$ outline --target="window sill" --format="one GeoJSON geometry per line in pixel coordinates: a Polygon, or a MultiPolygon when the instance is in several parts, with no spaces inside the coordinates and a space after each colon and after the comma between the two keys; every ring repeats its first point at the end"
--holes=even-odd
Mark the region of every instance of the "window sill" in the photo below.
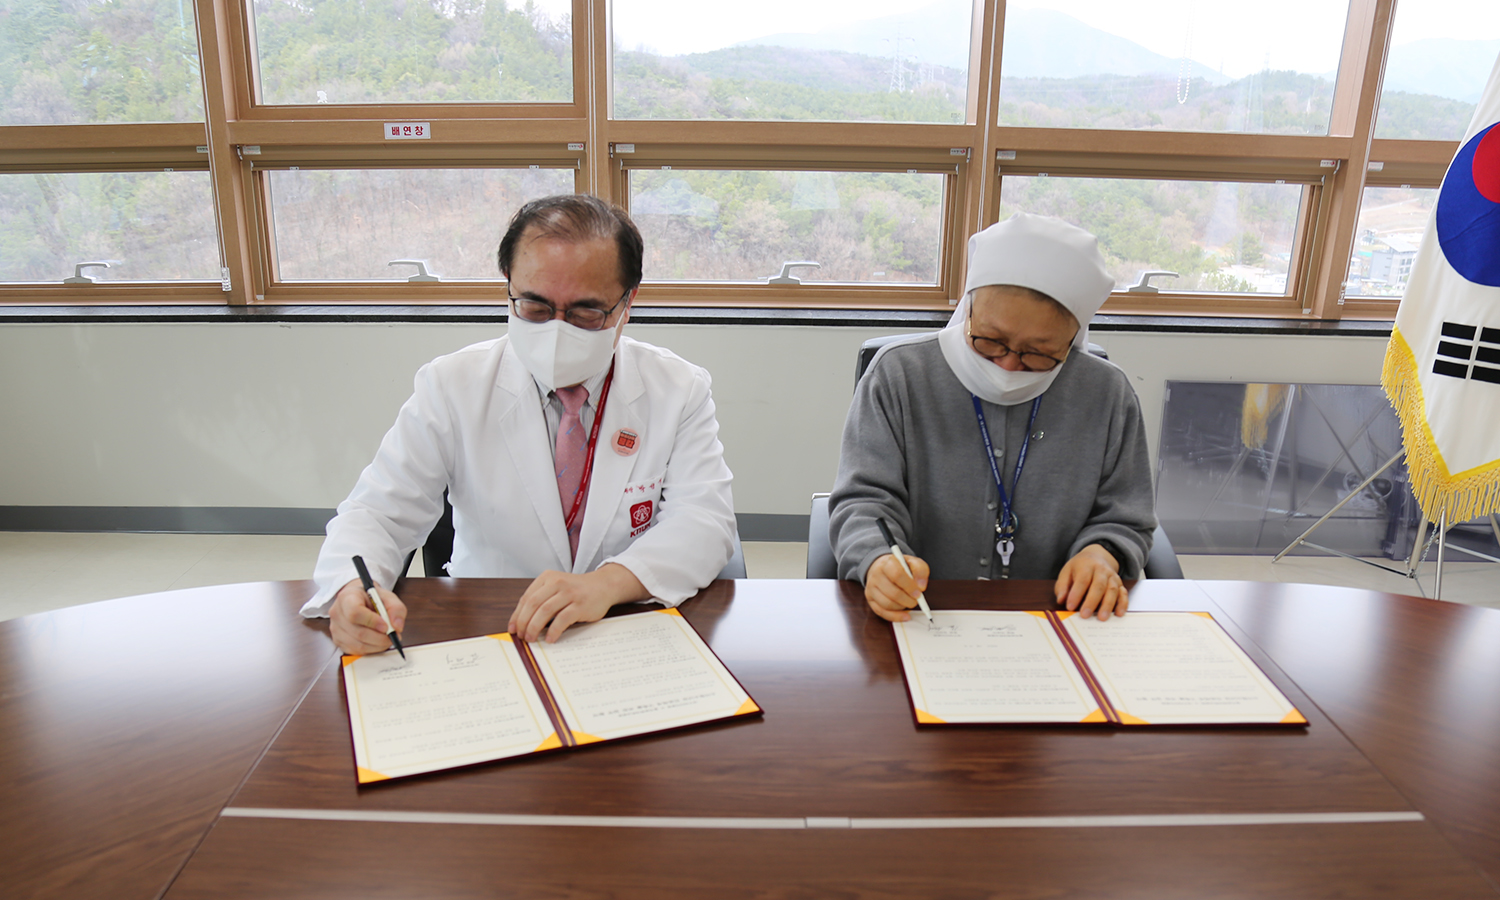
{"type": "MultiPolygon", "coordinates": [[[[492,305],[368,305],[295,305],[250,307],[166,305],[132,306],[0,306],[0,324],[37,324],[218,323],[241,322],[282,323],[503,323],[507,318],[505,307],[492,305]]],[[[632,323],[658,325],[791,326],[932,329],[944,326],[951,314],[948,310],[724,308],[714,307],[641,307],[632,311],[632,323]]],[[[1390,320],[1324,320],[1160,315],[1100,315],[1090,327],[1097,332],[1312,335],[1387,337],[1392,333],[1390,320]]]]}

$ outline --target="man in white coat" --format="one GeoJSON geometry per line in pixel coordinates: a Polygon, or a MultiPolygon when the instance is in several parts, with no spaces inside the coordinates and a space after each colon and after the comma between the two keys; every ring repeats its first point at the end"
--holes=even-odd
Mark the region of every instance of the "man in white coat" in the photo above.
{"type": "MultiPolygon", "coordinates": [[[[442,491],[448,489],[455,531],[449,574],[459,577],[531,577],[508,628],[526,640],[556,640],[571,624],[599,620],[614,604],[650,599],[674,606],[710,582],[731,556],[735,529],[729,471],[723,459],[708,373],[663,349],[620,335],[641,278],[642,239],[624,211],[588,195],[561,195],[530,202],[514,216],[499,247],[499,267],[508,280],[511,303],[508,335],[439,358],[419,369],[411,397],[329,527],[314,573],[319,590],[301,611],[306,617],[330,615],[333,640],[346,652],[376,652],[389,646],[385,625],[369,604],[351,560],[363,556],[377,585],[392,585],[407,554],[422,543],[442,513],[442,491]]],[[[395,594],[379,588],[395,629],[402,631],[408,610],[395,594]]]]}

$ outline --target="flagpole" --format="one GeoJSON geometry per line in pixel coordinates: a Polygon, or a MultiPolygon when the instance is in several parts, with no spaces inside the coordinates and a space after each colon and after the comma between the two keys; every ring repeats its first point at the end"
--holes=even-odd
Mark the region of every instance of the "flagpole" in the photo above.
{"type": "Polygon", "coordinates": [[[1359,494],[1377,478],[1398,461],[1405,453],[1404,447],[1394,455],[1335,505],[1331,509],[1300,536],[1272,559],[1273,564],[1278,562],[1292,550],[1302,543],[1319,527],[1359,494]]]}
{"type": "Polygon", "coordinates": [[[1446,508],[1440,515],[1438,526],[1438,550],[1435,586],[1433,599],[1441,599],[1442,577],[1445,547],[1446,517],[1446,508]]]}

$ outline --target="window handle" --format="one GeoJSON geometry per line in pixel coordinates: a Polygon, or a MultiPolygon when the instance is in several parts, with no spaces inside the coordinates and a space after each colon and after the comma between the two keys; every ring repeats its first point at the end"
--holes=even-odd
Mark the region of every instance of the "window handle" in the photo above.
{"type": "Polygon", "coordinates": [[[409,276],[406,280],[410,282],[441,282],[439,274],[428,272],[428,260],[399,259],[387,262],[387,266],[410,265],[417,267],[417,273],[409,276]]]}
{"type": "Polygon", "coordinates": [[[784,261],[779,274],[769,279],[767,283],[773,285],[798,285],[802,283],[801,279],[791,274],[791,269],[802,267],[821,268],[821,263],[814,261],[784,261]]]}
{"type": "Polygon", "coordinates": [[[94,284],[98,283],[96,279],[84,274],[84,269],[97,267],[108,268],[121,262],[120,260],[98,260],[78,263],[75,267],[75,274],[62,280],[64,284],[94,284]]]}
{"type": "Polygon", "coordinates": [[[1127,288],[1127,292],[1136,293],[1159,293],[1159,288],[1149,283],[1152,277],[1179,277],[1179,273],[1162,270],[1141,271],[1136,283],[1127,288]]]}

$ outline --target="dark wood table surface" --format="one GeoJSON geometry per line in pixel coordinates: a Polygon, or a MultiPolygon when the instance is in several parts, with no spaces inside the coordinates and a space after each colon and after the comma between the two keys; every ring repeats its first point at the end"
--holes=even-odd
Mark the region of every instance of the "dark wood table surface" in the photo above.
{"type": "MultiPolygon", "coordinates": [[[[868,615],[855,585],[814,581],[719,581],[681,608],[765,710],[764,717],[357,787],[336,662],[325,624],[295,617],[307,583],[240,585],[130,598],[0,624],[0,869],[9,874],[3,896],[212,897],[750,896],[1497,897],[1500,857],[1500,611],[1346,589],[1232,582],[1151,581],[1134,586],[1131,608],[1209,610],[1311,721],[1307,729],[915,728],[889,627],[868,615]],[[1101,817],[1279,816],[1273,824],[1133,820],[1135,828],[1101,817]],[[920,827],[880,827],[879,819],[919,820],[920,827]]],[[[413,610],[405,638],[415,644],[503,630],[524,581],[413,579],[401,591],[413,610]]],[[[936,608],[1043,608],[1051,602],[1048,583],[938,582],[928,594],[936,608]]]]}

